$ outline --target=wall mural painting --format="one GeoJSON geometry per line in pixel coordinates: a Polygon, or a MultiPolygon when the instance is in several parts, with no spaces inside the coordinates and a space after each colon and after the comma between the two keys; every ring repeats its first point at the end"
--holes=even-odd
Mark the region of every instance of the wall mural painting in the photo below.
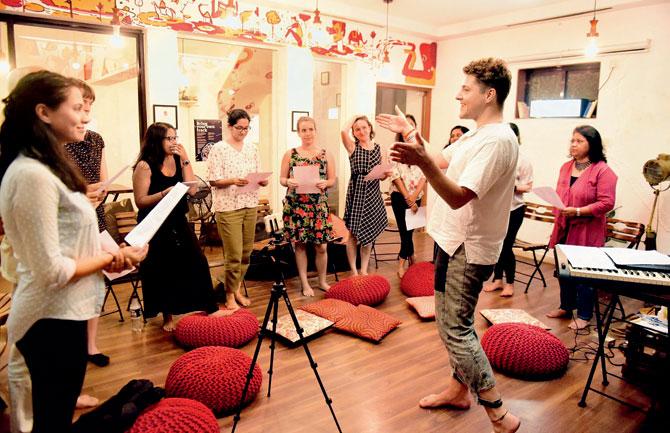
{"type": "Polygon", "coordinates": [[[332,19],[314,14],[267,8],[232,0],[19,0],[0,0],[0,9],[18,12],[109,24],[117,20],[123,25],[149,27],[166,27],[176,31],[207,34],[224,38],[265,43],[294,45],[300,47],[307,47],[313,52],[320,55],[343,57],[352,57],[376,66],[390,55],[392,67],[399,69],[406,83],[421,85],[434,85],[436,68],[436,43],[417,43],[395,39],[387,41],[377,33],[381,29],[363,25],[353,29],[346,21],[332,19]]]}

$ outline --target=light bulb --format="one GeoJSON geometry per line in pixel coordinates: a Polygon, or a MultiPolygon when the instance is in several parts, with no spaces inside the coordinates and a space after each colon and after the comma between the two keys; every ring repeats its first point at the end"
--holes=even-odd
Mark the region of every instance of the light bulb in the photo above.
{"type": "Polygon", "coordinates": [[[81,64],[77,61],[73,61],[71,64],[72,69],[77,70],[81,69],[81,64]]]}
{"type": "Polygon", "coordinates": [[[597,37],[588,37],[587,40],[587,44],[585,48],[584,53],[587,58],[592,58],[596,57],[599,52],[598,39],[597,37]]]}
{"type": "Polygon", "coordinates": [[[10,66],[8,61],[6,59],[2,59],[1,61],[0,59],[0,73],[3,74],[8,74],[10,70],[10,66]]]}
{"type": "Polygon", "coordinates": [[[113,32],[111,37],[110,38],[110,45],[115,48],[121,48],[123,45],[123,40],[120,34],[120,25],[113,25],[112,28],[113,32]]]}

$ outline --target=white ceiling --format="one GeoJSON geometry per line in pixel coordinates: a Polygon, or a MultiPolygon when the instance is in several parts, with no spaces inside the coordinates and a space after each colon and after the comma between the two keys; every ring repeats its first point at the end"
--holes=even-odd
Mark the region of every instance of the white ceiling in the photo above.
{"type": "MultiPolygon", "coordinates": [[[[593,0],[393,0],[389,6],[389,24],[391,29],[435,40],[443,39],[492,30],[515,24],[548,19],[592,11],[594,6],[593,0]]],[[[383,0],[318,0],[319,8],[323,15],[342,18],[384,27],[386,22],[386,5],[383,0]]],[[[622,9],[670,1],[670,0],[597,0],[597,9],[622,9]]],[[[296,10],[314,11],[317,0],[292,0],[274,1],[270,0],[263,3],[296,10]]]]}

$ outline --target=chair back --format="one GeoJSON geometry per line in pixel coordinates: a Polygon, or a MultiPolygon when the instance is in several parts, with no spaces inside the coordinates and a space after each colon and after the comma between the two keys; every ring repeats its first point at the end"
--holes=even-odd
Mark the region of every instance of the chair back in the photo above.
{"type": "Polygon", "coordinates": [[[636,249],[641,241],[643,235],[645,231],[645,225],[640,223],[611,218],[607,218],[607,239],[615,239],[624,242],[628,242],[627,248],[636,249]]]}
{"type": "Polygon", "coordinates": [[[549,205],[539,204],[531,202],[525,202],[526,207],[524,217],[529,219],[553,224],[555,221],[555,216],[553,212],[554,207],[549,205]]]}
{"type": "Polygon", "coordinates": [[[138,223],[137,220],[137,212],[117,212],[115,215],[116,220],[119,234],[121,238],[124,238],[129,232],[133,230],[138,223]]]}

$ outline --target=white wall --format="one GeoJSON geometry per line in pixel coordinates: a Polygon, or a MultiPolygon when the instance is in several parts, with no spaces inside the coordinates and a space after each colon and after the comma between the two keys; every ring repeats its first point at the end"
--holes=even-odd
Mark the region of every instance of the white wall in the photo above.
{"type": "MultiPolygon", "coordinates": [[[[565,162],[571,131],[579,124],[589,123],[598,129],[603,137],[609,164],[619,177],[617,189],[617,217],[647,224],[653,199],[652,192],[641,173],[644,162],[662,152],[670,154],[670,123],[667,118],[670,111],[670,87],[666,84],[670,65],[670,4],[666,3],[599,14],[598,28],[601,46],[641,41],[651,39],[651,50],[646,53],[601,56],[601,86],[596,119],[514,119],[514,103],[516,99],[517,71],[523,68],[555,65],[556,61],[538,63],[510,64],[513,76],[512,90],[505,106],[505,119],[518,123],[522,138],[521,151],[528,156],[534,166],[536,186],[546,185],[555,186],[560,165],[565,162]],[[605,84],[611,69],[611,76],[605,84]]],[[[585,44],[585,34],[588,29],[588,18],[581,17],[573,19],[527,26],[443,41],[438,44],[438,63],[436,88],[433,94],[431,132],[433,147],[435,151],[447,141],[450,127],[458,122],[472,127],[472,122],[458,120],[458,104],[454,97],[463,81],[462,67],[471,60],[490,56],[507,58],[582,48],[585,44]]],[[[658,250],[670,254],[670,192],[661,195],[659,209],[658,250]]],[[[547,237],[551,228],[524,224],[520,236],[530,240],[539,240],[547,237]]]]}

